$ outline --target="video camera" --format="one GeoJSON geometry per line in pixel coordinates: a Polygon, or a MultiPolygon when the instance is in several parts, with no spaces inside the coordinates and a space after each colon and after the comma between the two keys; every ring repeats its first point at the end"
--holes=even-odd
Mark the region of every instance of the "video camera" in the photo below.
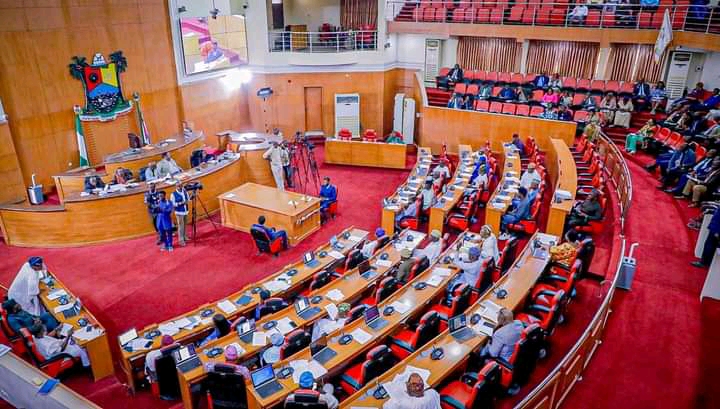
{"type": "Polygon", "coordinates": [[[193,192],[199,190],[203,190],[203,186],[202,183],[196,181],[196,182],[189,183],[184,186],[185,190],[189,192],[193,192]]]}

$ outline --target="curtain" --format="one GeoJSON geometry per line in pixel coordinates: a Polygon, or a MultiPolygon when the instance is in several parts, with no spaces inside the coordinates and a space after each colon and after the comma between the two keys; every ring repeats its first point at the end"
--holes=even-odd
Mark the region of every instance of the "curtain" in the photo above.
{"type": "Polygon", "coordinates": [[[341,25],[344,30],[352,29],[356,30],[361,28],[361,26],[372,26],[373,30],[377,28],[377,8],[378,4],[377,0],[341,0],[341,25]]]}
{"type": "Polygon", "coordinates": [[[654,46],[651,44],[612,44],[611,47],[609,61],[609,78],[613,80],[630,81],[636,81],[640,79],[644,79],[649,82],[655,82],[661,79],[666,53],[660,63],[655,63],[654,58],[654,46]]]}
{"type": "Polygon", "coordinates": [[[558,73],[563,76],[582,78],[588,79],[593,78],[598,60],[599,50],[599,44],[582,42],[531,40],[529,46],[527,62],[527,73],[546,73],[551,74],[558,73]]]}
{"type": "Polygon", "coordinates": [[[471,69],[502,72],[519,72],[522,44],[511,38],[459,37],[457,56],[457,63],[464,69],[471,69]]]}

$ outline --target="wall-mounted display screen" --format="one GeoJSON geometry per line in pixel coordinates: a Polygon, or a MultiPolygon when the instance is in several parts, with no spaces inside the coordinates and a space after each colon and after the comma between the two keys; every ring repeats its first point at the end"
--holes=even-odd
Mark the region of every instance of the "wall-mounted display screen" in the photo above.
{"type": "Polygon", "coordinates": [[[180,18],[185,75],[190,75],[229,67],[233,67],[248,64],[248,56],[245,17],[241,15],[219,15],[215,17],[204,17],[180,18]]]}

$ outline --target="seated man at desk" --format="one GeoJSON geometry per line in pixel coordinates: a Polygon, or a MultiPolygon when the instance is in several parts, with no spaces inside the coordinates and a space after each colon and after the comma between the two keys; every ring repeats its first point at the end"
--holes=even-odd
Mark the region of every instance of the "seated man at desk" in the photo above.
{"type": "Polygon", "coordinates": [[[440,176],[445,180],[446,180],[450,179],[451,175],[451,173],[446,162],[443,160],[436,166],[433,173],[435,174],[435,173],[439,172],[440,176]]]}
{"type": "Polygon", "coordinates": [[[337,200],[337,188],[330,183],[330,178],[327,176],[325,176],[319,193],[321,200],[320,208],[321,212],[326,212],[329,206],[337,200]]]}
{"type": "MultiPolygon", "coordinates": [[[[481,258],[481,250],[477,247],[471,247],[468,252],[467,258],[464,261],[462,255],[458,253],[455,257],[453,264],[462,270],[462,273],[454,280],[461,283],[468,284],[471,288],[476,288],[480,279],[483,262],[481,258]]],[[[450,289],[453,286],[449,286],[450,289]]]]}
{"type": "Polygon", "coordinates": [[[601,194],[599,190],[592,190],[585,200],[579,202],[574,205],[567,219],[567,225],[572,228],[579,226],[588,225],[590,221],[598,220],[602,218],[602,209],[599,200],[601,194]]]}
{"type": "Polygon", "coordinates": [[[156,360],[162,356],[162,348],[166,347],[175,343],[174,338],[169,335],[164,335],[161,339],[161,344],[160,348],[152,350],[146,356],[145,361],[145,365],[144,369],[146,375],[150,381],[155,382],[157,381],[156,368],[156,360]]]}
{"type": "Polygon", "coordinates": [[[55,330],[59,324],[57,320],[50,314],[46,312],[41,313],[39,316],[31,314],[23,310],[21,305],[11,298],[5,301],[2,305],[7,314],[8,325],[17,333],[19,333],[21,328],[29,328],[38,323],[45,325],[51,335],[55,335],[55,330]]]}
{"type": "Polygon", "coordinates": [[[385,231],[381,228],[377,228],[375,231],[375,240],[367,241],[361,249],[361,254],[366,260],[373,256],[373,255],[377,249],[378,242],[385,236],[385,231]]]}
{"type": "Polygon", "coordinates": [[[76,358],[80,357],[83,367],[90,367],[90,361],[86,350],[78,345],[72,340],[72,336],[74,329],[71,329],[66,337],[62,339],[51,336],[47,333],[47,328],[41,323],[36,323],[31,327],[30,331],[33,336],[34,341],[41,355],[46,359],[50,359],[55,356],[62,353],[66,353],[76,358]]]}
{"type": "Polygon", "coordinates": [[[231,329],[230,322],[221,314],[215,314],[212,319],[214,328],[210,334],[204,339],[197,345],[201,347],[211,341],[225,336],[230,333],[231,329]]]}
{"type": "Polygon", "coordinates": [[[498,322],[492,337],[483,348],[480,353],[481,358],[500,358],[507,361],[512,357],[515,345],[519,340],[525,325],[521,321],[513,320],[513,312],[506,308],[501,308],[498,314],[498,322]]]}
{"type": "Polygon", "coordinates": [[[408,377],[405,390],[397,396],[391,398],[383,405],[383,409],[438,409],[441,407],[440,396],[437,391],[431,388],[426,389],[422,378],[418,373],[414,372],[408,377]]]}
{"type": "Polygon", "coordinates": [[[395,230],[402,230],[401,223],[404,219],[415,218],[417,215],[417,198],[412,196],[407,204],[401,204],[400,210],[396,213],[395,220],[395,230]]]}
{"type": "Polygon", "coordinates": [[[403,248],[400,253],[401,262],[398,268],[395,273],[395,277],[398,281],[405,282],[417,260],[416,258],[412,257],[412,251],[406,248],[403,248]]]}
{"type": "Polygon", "coordinates": [[[313,327],[311,337],[311,341],[313,342],[326,335],[344,326],[347,320],[351,305],[347,303],[341,303],[337,305],[337,315],[335,320],[329,316],[321,319],[316,322],[313,327]]]}
{"type": "Polygon", "coordinates": [[[157,167],[157,174],[158,178],[163,178],[169,175],[173,175],[182,172],[182,170],[177,164],[174,159],[172,159],[169,152],[165,152],[162,156],[162,159],[158,162],[157,167]]]}
{"type": "Polygon", "coordinates": [[[531,203],[527,193],[527,189],[521,186],[518,190],[516,198],[518,199],[517,205],[512,205],[506,214],[501,217],[501,223],[500,230],[503,232],[500,237],[500,240],[506,240],[510,237],[507,233],[507,224],[514,224],[522,220],[526,220],[529,216],[531,203]]]}
{"type": "Polygon", "coordinates": [[[146,168],[144,172],[144,175],[145,181],[151,181],[155,180],[159,178],[159,172],[158,174],[157,164],[154,162],[150,162],[146,168]]]}
{"type": "Polygon", "coordinates": [[[46,276],[46,271],[42,257],[32,256],[23,265],[8,289],[7,297],[14,300],[20,305],[22,309],[35,316],[40,316],[45,310],[38,296],[40,292],[39,287],[39,283],[41,278],[46,276]]]}
{"type": "Polygon", "coordinates": [[[386,137],[385,141],[386,143],[403,144],[404,144],[404,140],[402,139],[402,135],[397,131],[393,131],[386,137]]]}
{"type": "MultiPolygon", "coordinates": [[[[340,403],[333,394],[334,390],[333,385],[328,383],[323,385],[322,389],[317,391],[319,395],[317,398],[317,402],[320,406],[324,405],[329,409],[336,409],[340,403]]],[[[312,391],[317,389],[315,380],[312,373],[309,371],[305,371],[299,376],[298,385],[301,390],[312,391]]],[[[294,402],[295,398],[294,393],[286,397],[286,402],[294,402]]],[[[315,402],[308,402],[308,407],[316,407],[311,404],[315,402]]]]}
{"type": "Polygon", "coordinates": [[[265,226],[266,220],[265,216],[262,215],[258,217],[258,222],[252,225],[252,229],[257,229],[265,232],[271,241],[275,240],[277,238],[281,236],[284,250],[288,248],[288,238],[287,233],[283,230],[277,230],[274,228],[269,228],[265,226]]]}
{"type": "Polygon", "coordinates": [[[97,190],[105,188],[105,184],[99,176],[86,176],[84,180],[84,192],[89,193],[93,193],[97,190]]]}
{"type": "Polygon", "coordinates": [[[537,171],[536,172],[536,167],[535,163],[530,162],[527,166],[526,171],[522,175],[520,179],[520,186],[524,187],[524,188],[528,189],[533,181],[539,182],[541,181],[541,177],[537,171]]]}
{"type": "Polygon", "coordinates": [[[126,184],[132,181],[133,177],[132,172],[128,169],[120,167],[115,170],[115,172],[111,184],[126,184]]]}
{"type": "Polygon", "coordinates": [[[511,142],[519,152],[519,154],[522,158],[524,156],[524,152],[525,152],[523,143],[520,139],[519,135],[515,133],[515,134],[512,135],[512,140],[511,142]]]}
{"type": "Polygon", "coordinates": [[[433,229],[430,234],[429,239],[429,243],[423,248],[416,248],[414,251],[414,257],[419,258],[425,256],[430,260],[430,264],[434,264],[439,257],[441,253],[442,249],[441,233],[438,229],[433,229]]]}

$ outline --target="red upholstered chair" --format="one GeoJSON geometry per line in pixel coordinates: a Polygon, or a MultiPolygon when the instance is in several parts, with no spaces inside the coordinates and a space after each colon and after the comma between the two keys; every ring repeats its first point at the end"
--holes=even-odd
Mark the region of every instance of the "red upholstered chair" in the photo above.
{"type": "MultiPolygon", "coordinates": [[[[470,304],[472,289],[469,285],[462,283],[455,283],[452,289],[448,290],[446,294],[443,298],[440,303],[432,306],[429,311],[437,312],[439,318],[442,322],[441,326],[443,330],[446,328],[448,319],[464,312],[470,304]]],[[[482,281],[482,274],[479,280],[482,281]]]]}
{"type": "Polygon", "coordinates": [[[501,113],[503,104],[499,102],[491,102],[489,112],[494,113],[501,113]]]}
{"type": "Polygon", "coordinates": [[[532,106],[530,110],[530,116],[533,117],[540,117],[540,115],[542,115],[544,111],[544,108],[541,106],[532,106]]]}
{"type": "Polygon", "coordinates": [[[591,81],[588,79],[578,79],[576,87],[577,90],[584,90],[586,91],[591,89],[591,81]]]}
{"type": "Polygon", "coordinates": [[[285,401],[283,407],[285,409],[327,409],[328,405],[326,401],[320,401],[320,392],[306,389],[297,389],[288,396],[285,401]]]}
{"type": "Polygon", "coordinates": [[[490,20],[491,9],[485,8],[478,8],[476,13],[476,17],[475,22],[478,23],[488,23],[490,20]]]}
{"type": "Polygon", "coordinates": [[[462,231],[466,230],[469,226],[470,220],[476,212],[479,198],[481,192],[474,192],[468,199],[467,205],[462,208],[456,209],[460,212],[453,212],[448,215],[447,221],[447,225],[452,228],[462,231]]]}
{"type": "Polygon", "coordinates": [[[507,84],[511,82],[511,74],[506,72],[503,72],[498,74],[498,81],[503,84],[507,84]]]}
{"type": "Polygon", "coordinates": [[[286,335],[284,344],[280,348],[280,358],[285,359],[292,355],[309,346],[311,341],[311,337],[310,333],[302,329],[296,329],[286,335]]]}
{"type": "Polygon", "coordinates": [[[424,8],[423,11],[422,21],[427,22],[433,22],[435,19],[435,8],[424,8]]]}
{"type": "Polygon", "coordinates": [[[538,197],[532,205],[530,215],[530,219],[526,220],[522,220],[517,223],[513,224],[508,224],[507,227],[510,231],[531,235],[535,233],[538,228],[537,223],[538,215],[540,207],[542,200],[538,197]]]}
{"type": "Polygon", "coordinates": [[[600,26],[601,16],[601,11],[597,10],[589,10],[585,20],[585,26],[592,27],[598,27],[600,26]]]}
{"type": "Polygon", "coordinates": [[[502,106],[502,113],[506,114],[515,115],[517,105],[513,103],[503,103],[502,106]]]}
{"type": "Polygon", "coordinates": [[[527,7],[523,12],[521,22],[522,20],[522,24],[531,25],[535,20],[535,14],[538,9],[534,7],[527,7]]]}
{"type": "Polygon", "coordinates": [[[573,119],[576,122],[587,122],[590,116],[589,111],[579,110],[575,111],[573,119]]]}
{"type": "Polygon", "coordinates": [[[465,95],[466,95],[470,96],[474,98],[478,94],[479,90],[479,85],[474,83],[472,83],[467,86],[467,87],[465,95]]]}
{"type": "Polygon", "coordinates": [[[492,282],[496,282],[505,274],[507,270],[514,260],[515,252],[516,246],[517,248],[518,239],[512,237],[506,241],[504,246],[500,250],[500,251],[497,263],[491,273],[492,282]]]}
{"type": "Polygon", "coordinates": [[[21,334],[16,333],[10,326],[8,323],[8,313],[2,306],[0,302],[0,327],[5,337],[10,343],[13,350],[17,355],[23,355],[26,351],[23,340],[21,334]]]}
{"type": "Polygon", "coordinates": [[[352,133],[349,129],[345,128],[341,128],[338,133],[338,137],[343,140],[348,140],[352,139],[352,133]]]}
{"type": "Polygon", "coordinates": [[[585,94],[581,93],[576,93],[573,97],[572,105],[575,106],[581,106],[585,99],[585,94]]]}
{"type": "Polygon", "coordinates": [[[550,17],[552,9],[552,8],[541,7],[541,8],[537,10],[536,17],[536,24],[541,25],[550,25],[550,17]]]}
{"type": "Polygon", "coordinates": [[[522,19],[525,8],[524,6],[514,5],[516,6],[511,7],[509,17],[508,15],[507,21],[515,23],[520,23],[522,19]]]}
{"type": "Polygon", "coordinates": [[[590,85],[590,89],[594,91],[598,91],[603,92],[605,91],[606,84],[604,80],[592,80],[590,85]]]}
{"type": "Polygon", "coordinates": [[[289,305],[282,298],[276,297],[271,297],[266,300],[261,304],[259,304],[256,310],[256,321],[263,317],[272,314],[281,310],[287,307],[289,305]]]}
{"type": "Polygon", "coordinates": [[[258,255],[261,253],[269,253],[276,257],[283,248],[283,241],[281,237],[276,237],[275,239],[271,240],[267,233],[263,229],[251,228],[250,232],[251,232],[258,255]]]}
{"type": "Polygon", "coordinates": [[[632,95],[634,91],[634,84],[630,81],[624,81],[621,86],[619,92],[621,94],[625,94],[632,95]]]}
{"type": "Polygon", "coordinates": [[[474,102],[474,106],[475,110],[483,112],[487,112],[489,109],[489,105],[490,105],[489,101],[485,100],[477,100],[474,102]]]}
{"type": "Polygon", "coordinates": [[[520,85],[524,83],[524,78],[523,74],[517,73],[513,73],[515,74],[512,74],[510,82],[515,85],[520,85]]]}
{"type": "Polygon", "coordinates": [[[453,92],[459,94],[463,95],[465,94],[467,89],[467,85],[463,82],[455,84],[455,86],[453,92]]]}
{"type": "Polygon", "coordinates": [[[490,23],[495,24],[501,24],[503,20],[504,14],[504,8],[500,7],[498,8],[492,9],[490,16],[490,23]]]}
{"type": "Polygon", "coordinates": [[[401,360],[406,358],[417,349],[420,348],[440,333],[440,318],[437,312],[433,311],[429,311],[423,315],[415,329],[405,328],[396,333],[390,337],[389,342],[390,349],[397,358],[401,360]]]}
{"type": "Polygon", "coordinates": [[[539,325],[544,331],[546,336],[552,334],[555,326],[560,318],[562,312],[561,308],[564,302],[566,292],[560,290],[555,292],[553,296],[543,303],[533,303],[526,307],[524,312],[517,314],[516,319],[521,321],[528,325],[535,324],[539,325]]]}
{"type": "Polygon", "coordinates": [[[440,390],[441,404],[441,409],[461,409],[492,408],[497,391],[501,373],[499,364],[494,361],[490,361],[477,373],[470,372],[463,374],[460,380],[453,381],[440,390]]]}
{"type": "Polygon", "coordinates": [[[378,140],[378,136],[377,132],[373,129],[366,129],[363,138],[364,141],[375,142],[378,140]]]}
{"type": "MultiPolygon", "coordinates": [[[[486,77],[486,81],[490,82],[494,84],[494,83],[498,82],[498,73],[494,71],[488,71],[486,77]]],[[[493,95],[496,95],[494,88],[493,90],[493,95]]],[[[499,93],[499,88],[498,91],[499,93]]]]}
{"type": "Polygon", "coordinates": [[[500,365],[501,373],[500,385],[511,395],[517,394],[521,385],[525,383],[536,366],[539,353],[543,343],[544,337],[543,331],[537,324],[533,324],[526,327],[523,331],[520,338],[514,347],[512,355],[508,361],[498,357],[494,361],[500,365]]]}
{"type": "Polygon", "coordinates": [[[515,114],[519,116],[529,116],[530,111],[530,107],[528,105],[520,104],[518,105],[517,106],[516,112],[515,114]]]}
{"type": "Polygon", "coordinates": [[[574,292],[575,283],[582,269],[583,264],[582,260],[576,259],[573,263],[570,270],[566,270],[562,267],[554,267],[550,269],[548,273],[542,276],[539,283],[532,289],[531,298],[536,304],[549,303],[550,298],[554,297],[558,291],[562,291],[571,296],[574,292]]]}
{"type": "Polygon", "coordinates": [[[502,87],[498,86],[494,86],[491,93],[493,97],[498,97],[500,92],[502,89],[502,87]]]}
{"type": "Polygon", "coordinates": [[[368,306],[372,306],[377,305],[395,292],[398,286],[398,281],[393,277],[386,277],[379,283],[377,288],[373,292],[370,296],[362,300],[360,303],[368,306]]]}
{"type": "Polygon", "coordinates": [[[77,361],[70,355],[66,353],[61,353],[49,359],[45,359],[38,349],[33,337],[27,328],[21,328],[20,331],[26,350],[32,361],[35,365],[49,376],[55,378],[73,367],[77,361]]]}
{"type": "Polygon", "coordinates": [[[545,92],[541,89],[536,89],[532,91],[531,99],[532,101],[540,103],[541,102],[545,92]]]}
{"type": "Polygon", "coordinates": [[[322,270],[315,273],[308,287],[305,291],[300,294],[304,295],[308,295],[313,291],[321,288],[328,284],[332,281],[333,277],[330,271],[322,270]]]}
{"type": "Polygon", "coordinates": [[[404,229],[409,228],[413,230],[417,230],[420,220],[420,215],[422,208],[422,197],[420,196],[415,200],[416,210],[414,217],[407,217],[402,219],[399,223],[400,227],[404,229]]]}
{"type": "Polygon", "coordinates": [[[605,89],[606,92],[612,92],[616,94],[619,92],[620,88],[620,83],[621,82],[617,81],[610,80],[606,82],[605,89]]]}
{"type": "Polygon", "coordinates": [[[421,273],[428,268],[430,263],[428,258],[425,256],[418,258],[411,268],[408,275],[404,281],[399,281],[399,284],[403,285],[408,282],[414,279],[417,275],[421,273]]]}
{"type": "Polygon", "coordinates": [[[536,74],[525,74],[524,77],[524,82],[525,84],[529,84],[533,82],[536,77],[536,74]]]}
{"type": "MultiPolygon", "coordinates": [[[[436,87],[440,88],[440,82],[445,83],[447,82],[447,78],[449,74],[450,68],[446,67],[442,67],[436,77],[436,87]]],[[[423,10],[421,9],[415,9],[418,10],[423,10]]]]}
{"type": "Polygon", "coordinates": [[[348,313],[348,317],[346,321],[346,325],[358,319],[363,316],[364,311],[368,308],[368,306],[364,304],[360,304],[350,309],[348,313]]]}
{"type": "Polygon", "coordinates": [[[389,348],[383,344],[372,349],[367,353],[364,361],[352,366],[341,375],[340,384],[341,387],[349,396],[360,389],[370,381],[381,375],[391,368],[397,362],[389,348]]]}
{"type": "Polygon", "coordinates": [[[336,273],[341,275],[354,268],[363,260],[363,257],[360,249],[354,249],[350,250],[343,264],[336,268],[336,273]]]}

